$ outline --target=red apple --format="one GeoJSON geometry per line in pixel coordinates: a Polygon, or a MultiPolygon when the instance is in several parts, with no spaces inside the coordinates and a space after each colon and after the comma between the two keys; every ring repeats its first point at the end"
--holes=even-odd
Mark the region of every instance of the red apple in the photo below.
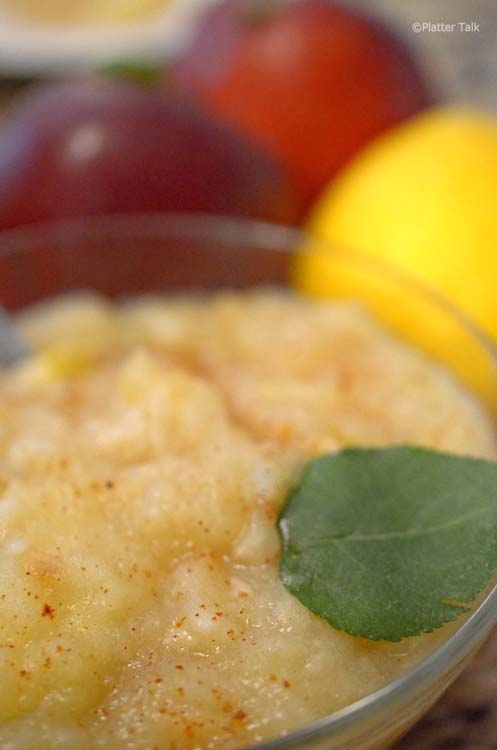
{"type": "Polygon", "coordinates": [[[225,0],[206,16],[191,47],[167,74],[167,79],[180,89],[189,92],[251,136],[280,159],[300,193],[304,206],[308,206],[331,178],[361,146],[378,134],[430,104],[430,96],[422,76],[409,52],[383,27],[325,0],[299,0],[283,4],[277,0],[225,0]]]}
{"type": "Polygon", "coordinates": [[[287,180],[278,165],[258,147],[181,94],[105,77],[85,79],[36,87],[21,100],[0,128],[0,229],[45,220],[97,214],[167,210],[213,212],[291,223],[296,220],[296,202],[287,180]]]}

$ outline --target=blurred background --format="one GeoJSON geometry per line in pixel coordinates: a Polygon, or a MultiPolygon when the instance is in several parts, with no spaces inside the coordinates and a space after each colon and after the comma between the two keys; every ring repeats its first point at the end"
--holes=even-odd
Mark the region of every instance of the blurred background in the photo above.
{"type": "MultiPolygon", "coordinates": [[[[410,272],[421,245],[438,245],[446,267],[447,244],[462,244],[461,233],[494,234],[491,164],[495,165],[495,120],[497,104],[497,4],[492,0],[342,0],[338,4],[330,0],[81,0],[76,4],[55,0],[0,0],[0,230],[29,223],[89,214],[158,210],[195,210],[234,214],[308,227],[337,241],[391,257],[414,230],[401,262],[410,272]],[[350,217],[359,213],[371,236],[366,240],[350,217]],[[438,226],[428,205],[442,192],[438,226]],[[391,225],[389,236],[374,236],[370,227],[391,225]],[[122,164],[112,154],[121,148],[128,154],[122,164]],[[201,161],[196,153],[201,143],[210,144],[201,161]],[[461,194],[461,183],[474,185],[469,194],[461,194]],[[460,215],[459,224],[448,229],[452,215],[460,215]],[[380,136],[383,151],[374,150],[380,136]],[[190,180],[177,180],[188,171],[190,180]]],[[[497,322],[489,321],[492,292],[477,287],[468,293],[486,301],[464,303],[480,323],[497,335],[497,322]]],[[[432,263],[422,274],[462,305],[456,280],[432,263]]],[[[469,253],[489,255],[489,250],[465,245],[457,271],[462,271],[469,253]]]]}
{"type": "Polygon", "coordinates": [[[439,90],[447,101],[459,101],[484,107],[497,113],[497,6],[490,0],[414,0],[409,3],[402,0],[349,0],[347,6],[383,20],[410,45],[430,76],[435,80],[439,90]],[[414,32],[412,26],[415,22],[458,24],[462,21],[479,24],[479,30],[472,32],[428,31],[414,32]]]}
{"type": "MultiPolygon", "coordinates": [[[[78,0],[0,0],[0,231],[46,221],[103,214],[177,210],[234,215],[303,227],[336,244],[376,255],[443,293],[497,341],[497,6],[495,0],[265,0],[78,0]]],[[[497,718],[497,645],[494,637],[463,678],[419,726],[398,746],[398,750],[495,750],[497,718]]],[[[312,253],[296,275],[295,285],[313,294],[332,294],[334,285],[312,253]]],[[[422,333],[429,345],[430,330],[422,333]]]]}
{"type": "MultiPolygon", "coordinates": [[[[69,69],[80,70],[117,56],[135,54],[139,57],[155,60],[167,60],[176,54],[191,36],[198,20],[217,0],[85,0],[71,5],[58,0],[0,0],[0,66],[3,94],[6,98],[24,80],[48,74],[66,75],[69,69]],[[83,52],[71,37],[83,38],[83,52]],[[129,31],[129,26],[142,27],[135,37],[129,31]],[[120,40],[115,40],[116,28],[124,32],[120,40]],[[60,50],[54,50],[54,37],[60,50]]],[[[413,50],[448,100],[463,100],[497,110],[497,55],[495,50],[497,30],[497,6],[492,0],[419,0],[409,3],[404,0],[343,0],[340,4],[382,21],[398,33],[413,50]],[[462,21],[474,21],[480,25],[480,31],[475,33],[413,32],[412,24],[418,21],[456,23],[462,21]]]]}
{"type": "MultiPolygon", "coordinates": [[[[372,253],[441,292],[497,340],[497,310],[495,287],[497,276],[497,3],[493,0],[276,0],[81,0],[76,4],[57,0],[0,0],[0,231],[40,222],[102,214],[179,211],[225,214],[301,227],[340,246],[372,253]]],[[[337,292],[318,260],[310,259],[300,270],[295,284],[314,295],[337,292]]]]}

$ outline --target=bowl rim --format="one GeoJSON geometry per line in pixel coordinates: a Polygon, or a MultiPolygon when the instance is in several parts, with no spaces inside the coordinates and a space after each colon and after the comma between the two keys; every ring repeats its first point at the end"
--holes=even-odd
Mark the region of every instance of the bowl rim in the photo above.
{"type": "MultiPolygon", "coordinates": [[[[163,234],[171,238],[214,241],[226,244],[235,244],[241,240],[257,248],[284,253],[292,253],[295,248],[319,244],[345,253],[352,263],[360,262],[397,282],[444,311],[480,343],[497,369],[497,345],[469,316],[427,283],[408,274],[398,267],[372,255],[331,241],[325,237],[298,228],[235,217],[210,214],[171,212],[155,212],[149,213],[96,216],[39,223],[0,231],[0,257],[21,254],[27,250],[27,243],[38,237],[51,236],[61,242],[80,242],[107,236],[116,239],[129,236],[130,231],[143,237],[163,234]]],[[[304,742],[336,738],[340,733],[405,700],[411,693],[430,684],[433,680],[449,671],[477,646],[497,620],[497,582],[488,591],[478,606],[461,624],[451,636],[420,662],[394,681],[339,710],[274,739],[243,746],[237,750],[301,750],[304,742]]]]}

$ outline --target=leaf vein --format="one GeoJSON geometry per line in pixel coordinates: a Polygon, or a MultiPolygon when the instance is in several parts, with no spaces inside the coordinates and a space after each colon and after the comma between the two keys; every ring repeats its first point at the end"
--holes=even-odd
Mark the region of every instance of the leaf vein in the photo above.
{"type": "Polygon", "coordinates": [[[403,539],[409,537],[415,537],[439,533],[450,528],[458,526],[478,517],[491,513],[496,514],[496,509],[492,506],[485,506],[485,507],[460,516],[456,519],[452,519],[430,527],[413,528],[395,532],[369,533],[355,532],[311,538],[304,547],[302,545],[299,549],[309,548],[316,544],[327,543],[338,540],[351,541],[389,541],[395,539],[403,539]]]}

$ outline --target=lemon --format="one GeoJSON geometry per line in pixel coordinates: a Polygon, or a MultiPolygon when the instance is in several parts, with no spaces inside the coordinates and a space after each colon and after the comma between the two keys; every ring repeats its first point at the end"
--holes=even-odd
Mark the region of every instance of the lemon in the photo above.
{"type": "Polygon", "coordinates": [[[390,275],[396,272],[380,270],[379,263],[386,263],[437,291],[497,340],[497,119],[472,110],[444,108],[432,110],[411,120],[375,141],[351,163],[324,193],[310,218],[309,228],[315,235],[331,241],[327,246],[317,242],[298,258],[295,274],[296,286],[312,294],[336,294],[367,299],[378,314],[397,330],[456,369],[465,380],[486,396],[497,393],[497,380],[488,355],[451,315],[428,298],[410,291],[390,275]],[[378,260],[373,271],[369,260],[354,257],[358,250],[378,260]]]}

